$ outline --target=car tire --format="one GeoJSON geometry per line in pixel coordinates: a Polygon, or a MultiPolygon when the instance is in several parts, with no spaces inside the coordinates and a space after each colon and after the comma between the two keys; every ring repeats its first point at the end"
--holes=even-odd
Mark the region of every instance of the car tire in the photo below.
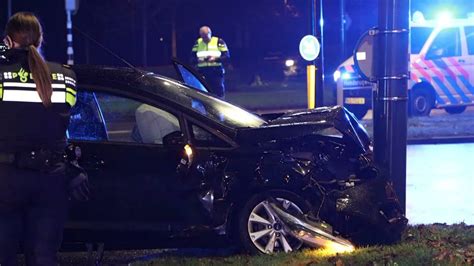
{"type": "Polygon", "coordinates": [[[450,114],[458,114],[463,113],[466,109],[468,107],[464,106],[454,106],[452,107],[445,107],[445,111],[450,114]]]}
{"type": "Polygon", "coordinates": [[[346,106],[349,111],[353,113],[356,117],[357,119],[362,120],[365,116],[369,110],[369,107],[360,105],[349,105],[351,106],[346,106]]]}
{"type": "Polygon", "coordinates": [[[411,95],[410,104],[411,108],[410,108],[412,116],[428,116],[433,108],[434,106],[434,99],[429,91],[421,89],[415,89],[413,90],[411,95]]]}
{"type": "Polygon", "coordinates": [[[291,213],[297,213],[301,214],[307,212],[309,208],[299,196],[291,192],[283,190],[271,190],[256,194],[248,199],[241,210],[238,217],[238,234],[241,247],[247,252],[251,254],[270,254],[280,252],[290,252],[298,250],[303,246],[302,242],[283,230],[278,221],[272,221],[269,213],[266,209],[267,200],[269,196],[282,203],[283,207],[291,213]]]}

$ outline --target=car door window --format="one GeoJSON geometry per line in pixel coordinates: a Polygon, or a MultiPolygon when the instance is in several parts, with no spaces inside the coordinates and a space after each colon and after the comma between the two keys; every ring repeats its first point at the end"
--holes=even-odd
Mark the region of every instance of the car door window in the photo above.
{"type": "Polygon", "coordinates": [[[193,143],[198,146],[205,147],[230,147],[229,144],[207,130],[201,127],[194,124],[191,124],[193,143]]]}
{"type": "Polygon", "coordinates": [[[108,139],[102,114],[100,111],[95,93],[78,90],[76,98],[77,98],[76,103],[71,110],[70,123],[67,132],[68,139],[72,140],[99,141],[105,141],[108,139]]]}
{"type": "Polygon", "coordinates": [[[163,144],[163,137],[175,131],[180,131],[179,119],[174,115],[162,109],[131,99],[103,93],[97,93],[97,97],[100,108],[103,114],[108,135],[108,141],[113,142],[126,142],[152,144],[163,144]]]}
{"type": "Polygon", "coordinates": [[[461,44],[460,33],[459,28],[448,28],[441,30],[433,42],[427,54],[426,58],[430,60],[437,59],[445,57],[450,57],[461,56],[461,44]]]}
{"type": "Polygon", "coordinates": [[[466,40],[467,40],[468,51],[469,55],[474,55],[474,26],[468,26],[470,27],[465,27],[466,40]]]}

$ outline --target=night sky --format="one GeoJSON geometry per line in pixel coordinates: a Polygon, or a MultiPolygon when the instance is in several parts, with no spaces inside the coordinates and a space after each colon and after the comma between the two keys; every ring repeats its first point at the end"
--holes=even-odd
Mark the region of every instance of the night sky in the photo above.
{"type": "MultiPolygon", "coordinates": [[[[236,67],[258,67],[264,58],[274,56],[291,57],[298,56],[298,41],[309,32],[309,0],[246,0],[238,1],[216,0],[101,0],[81,0],[78,13],[73,18],[75,26],[130,62],[138,66],[155,66],[168,64],[171,57],[171,36],[173,21],[176,29],[178,58],[184,61],[188,60],[191,48],[197,36],[198,28],[202,25],[210,25],[215,35],[221,37],[227,42],[232,54],[232,64],[236,67]],[[143,44],[146,38],[146,51],[143,44]]],[[[325,35],[326,51],[325,56],[329,71],[350,55],[352,49],[360,34],[372,26],[376,26],[377,8],[377,1],[355,0],[345,0],[347,28],[345,49],[341,44],[341,0],[326,1],[325,14],[325,35]]],[[[46,42],[44,48],[47,59],[62,62],[66,61],[65,21],[64,0],[13,0],[13,11],[34,11],[43,21],[46,42]]],[[[74,43],[77,63],[120,65],[121,63],[75,30],[74,43]]],[[[422,10],[429,18],[441,9],[448,9],[459,15],[465,15],[466,10],[474,11],[474,0],[412,0],[412,10],[422,10]]],[[[0,26],[5,24],[7,15],[6,0],[0,2],[0,26]]]]}

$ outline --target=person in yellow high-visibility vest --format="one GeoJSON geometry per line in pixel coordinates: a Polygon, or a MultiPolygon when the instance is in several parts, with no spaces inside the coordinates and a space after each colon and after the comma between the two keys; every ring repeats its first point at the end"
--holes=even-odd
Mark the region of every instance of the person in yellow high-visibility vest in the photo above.
{"type": "Polygon", "coordinates": [[[224,79],[225,70],[223,64],[224,61],[230,57],[229,49],[223,39],[217,37],[213,37],[211,29],[207,26],[204,26],[199,29],[200,38],[197,40],[192,49],[192,62],[194,62],[199,72],[203,75],[210,87],[210,92],[224,99],[225,92],[224,79]]]}

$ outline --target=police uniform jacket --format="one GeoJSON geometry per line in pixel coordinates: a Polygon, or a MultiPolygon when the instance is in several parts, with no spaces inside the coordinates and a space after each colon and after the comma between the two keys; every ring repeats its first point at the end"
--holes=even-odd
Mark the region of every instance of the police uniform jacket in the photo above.
{"type": "Polygon", "coordinates": [[[69,67],[54,63],[47,62],[51,72],[53,93],[51,99],[52,105],[47,108],[43,105],[37,92],[34,77],[28,67],[28,50],[13,49],[6,52],[0,59],[0,152],[21,152],[36,149],[63,150],[66,144],[66,131],[69,125],[70,111],[76,101],[76,78],[74,73],[69,67]]]}

